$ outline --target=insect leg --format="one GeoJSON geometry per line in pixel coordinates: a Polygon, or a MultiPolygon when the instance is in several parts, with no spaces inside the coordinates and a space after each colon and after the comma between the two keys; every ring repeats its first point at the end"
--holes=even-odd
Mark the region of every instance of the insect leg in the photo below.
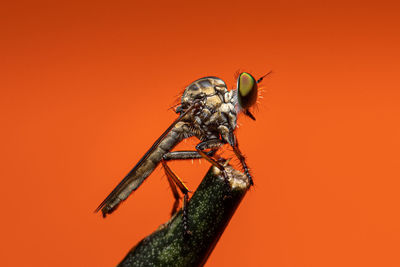
{"type": "Polygon", "coordinates": [[[234,140],[232,147],[235,154],[240,161],[242,165],[244,171],[247,177],[250,184],[250,185],[254,185],[253,180],[250,174],[249,169],[245,161],[245,158],[239,149],[239,147],[237,139],[232,132],[232,136],[231,139],[234,140]]]}
{"type": "Polygon", "coordinates": [[[208,161],[213,165],[219,169],[222,173],[224,177],[224,179],[228,187],[230,188],[230,186],[228,176],[223,165],[217,161],[207,154],[208,153],[203,150],[209,149],[213,149],[211,151],[215,150],[215,151],[223,145],[225,145],[223,141],[219,139],[209,139],[211,140],[204,141],[198,144],[196,147],[197,150],[202,157],[208,161]]]}
{"type": "MultiPolygon", "coordinates": [[[[172,191],[173,196],[175,200],[171,211],[171,216],[175,214],[178,208],[180,197],[180,196],[177,189],[175,184],[173,180],[170,176],[165,167],[164,166],[164,170],[169,184],[172,191]]],[[[162,161],[163,163],[165,162],[163,161],[162,161]]]]}
{"type": "MultiPolygon", "coordinates": [[[[200,159],[204,157],[197,151],[172,151],[174,152],[169,152],[164,155],[163,158],[163,159],[167,161],[170,160],[176,160],[195,159],[200,159]]],[[[216,152],[216,150],[212,150],[208,152],[205,153],[209,156],[212,157],[216,152]]]]}
{"type": "MultiPolygon", "coordinates": [[[[172,151],[174,152],[169,152],[165,154],[164,153],[163,159],[164,161],[177,160],[198,159],[202,158],[202,156],[196,151],[172,151]]],[[[175,200],[171,213],[171,215],[175,214],[176,211],[178,207],[180,197],[178,192],[174,181],[170,176],[166,170],[164,169],[175,200]]],[[[212,150],[206,153],[208,156],[212,156],[215,154],[216,150],[212,150]]]]}
{"type": "Polygon", "coordinates": [[[210,152],[205,152],[204,150],[208,149],[212,149],[211,151],[215,150],[215,151],[219,148],[224,144],[222,140],[218,139],[213,139],[209,140],[201,142],[197,145],[196,144],[196,149],[201,156],[208,161],[213,165],[218,168],[222,171],[224,170],[224,167],[218,162],[209,155],[207,154],[210,152]]]}
{"type": "Polygon", "coordinates": [[[181,179],[170,169],[165,160],[162,160],[162,164],[164,168],[165,172],[167,176],[173,192],[175,199],[174,207],[173,208],[173,212],[175,213],[177,206],[179,202],[179,195],[177,191],[176,187],[178,187],[184,196],[183,203],[183,226],[185,233],[188,233],[187,216],[187,211],[188,195],[189,191],[188,189],[181,179]]]}

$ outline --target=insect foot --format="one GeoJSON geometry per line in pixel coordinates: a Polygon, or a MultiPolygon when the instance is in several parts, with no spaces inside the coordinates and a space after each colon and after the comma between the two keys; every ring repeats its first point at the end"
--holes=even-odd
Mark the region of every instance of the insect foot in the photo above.
{"type": "Polygon", "coordinates": [[[220,168],[216,167],[215,168],[215,173],[218,174],[222,174],[222,176],[227,187],[229,193],[231,189],[231,187],[230,178],[228,173],[226,169],[226,165],[227,167],[231,159],[218,158],[218,163],[220,163],[220,168]]]}

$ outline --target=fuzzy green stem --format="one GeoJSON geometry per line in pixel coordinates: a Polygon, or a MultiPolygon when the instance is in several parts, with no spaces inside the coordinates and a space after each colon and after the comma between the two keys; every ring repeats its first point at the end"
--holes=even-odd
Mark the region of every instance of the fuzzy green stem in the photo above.
{"type": "Polygon", "coordinates": [[[135,266],[200,266],[204,265],[249,187],[248,179],[245,175],[229,166],[225,168],[229,179],[229,183],[226,182],[221,171],[212,166],[190,200],[188,206],[188,228],[191,233],[190,235],[185,235],[182,223],[182,210],[180,211],[167,222],[161,226],[154,232],[139,242],[126,256],[119,265],[120,267],[135,266]]]}

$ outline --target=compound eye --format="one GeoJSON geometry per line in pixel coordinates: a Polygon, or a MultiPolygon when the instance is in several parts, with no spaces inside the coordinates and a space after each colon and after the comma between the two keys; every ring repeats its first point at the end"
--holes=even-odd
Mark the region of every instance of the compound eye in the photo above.
{"type": "Polygon", "coordinates": [[[253,76],[248,73],[244,72],[239,75],[238,80],[238,100],[239,104],[242,109],[246,109],[250,107],[256,102],[257,98],[257,83],[253,76]]]}

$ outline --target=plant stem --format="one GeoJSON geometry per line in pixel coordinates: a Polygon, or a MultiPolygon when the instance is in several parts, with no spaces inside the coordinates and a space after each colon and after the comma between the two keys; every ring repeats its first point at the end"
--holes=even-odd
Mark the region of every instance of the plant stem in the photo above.
{"type": "Polygon", "coordinates": [[[182,223],[182,209],[166,223],[161,226],[154,232],[139,242],[126,256],[119,265],[120,267],[135,266],[203,266],[214,248],[234,213],[249,187],[248,179],[245,175],[229,166],[225,167],[229,182],[225,181],[224,177],[219,169],[212,166],[193,195],[188,204],[188,226],[190,233],[185,235],[182,223]]]}

